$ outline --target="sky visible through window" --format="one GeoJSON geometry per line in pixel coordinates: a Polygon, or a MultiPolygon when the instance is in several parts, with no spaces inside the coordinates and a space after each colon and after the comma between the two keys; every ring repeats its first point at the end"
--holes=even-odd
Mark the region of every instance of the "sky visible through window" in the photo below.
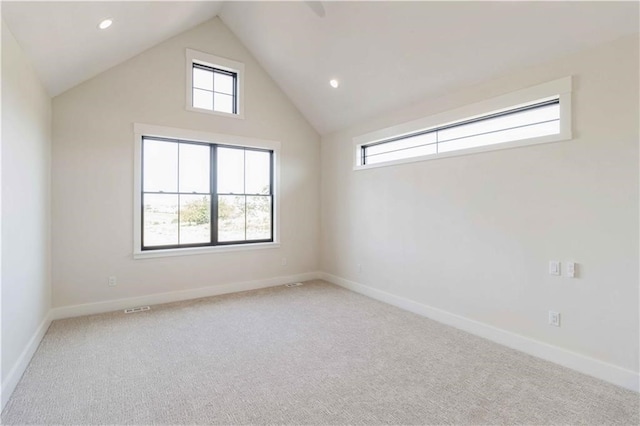
{"type": "MultiPolygon", "coordinates": [[[[210,190],[211,180],[210,145],[205,145],[145,139],[143,147],[143,243],[145,247],[211,243],[211,197],[214,192],[210,190]]],[[[218,200],[218,242],[265,240],[271,239],[271,152],[218,146],[217,150],[216,173],[218,200]]]]}

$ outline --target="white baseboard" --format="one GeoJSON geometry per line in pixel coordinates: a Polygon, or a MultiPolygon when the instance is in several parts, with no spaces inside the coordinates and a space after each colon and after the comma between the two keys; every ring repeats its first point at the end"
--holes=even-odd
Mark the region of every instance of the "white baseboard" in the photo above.
{"type": "Polygon", "coordinates": [[[276,286],[292,282],[322,279],[351,290],[400,308],[457,328],[506,346],[637,392],[640,392],[640,375],[635,372],[592,358],[535,340],[432,307],[327,273],[319,272],[312,272],[261,280],[233,283],[190,290],[163,293],[145,296],[56,308],[52,309],[39,326],[1,386],[1,410],[4,408],[50,325],[52,320],[108,312],[143,305],[154,305],[276,286]]]}
{"type": "Polygon", "coordinates": [[[0,411],[3,410],[11,395],[15,389],[27,367],[50,325],[52,320],[50,311],[45,317],[34,334],[29,341],[23,351],[14,365],[11,369],[1,387],[1,404],[0,411]]]}
{"type": "Polygon", "coordinates": [[[268,279],[233,283],[212,286],[194,289],[154,294],[138,297],[119,299],[109,301],[52,308],[51,317],[54,320],[108,312],[146,305],[155,305],[238,292],[276,286],[294,282],[311,280],[320,278],[320,272],[310,272],[296,275],[276,277],[268,279]]]}
{"type": "Polygon", "coordinates": [[[372,298],[465,331],[511,348],[560,365],[634,391],[640,392],[640,375],[636,372],[629,370],[552,345],[485,324],[474,320],[416,302],[405,298],[327,273],[322,272],[320,277],[324,280],[372,298]]]}

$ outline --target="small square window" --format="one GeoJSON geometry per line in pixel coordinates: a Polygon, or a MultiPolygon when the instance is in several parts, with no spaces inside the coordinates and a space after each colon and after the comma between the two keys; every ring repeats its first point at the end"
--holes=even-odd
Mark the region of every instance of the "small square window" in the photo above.
{"type": "Polygon", "coordinates": [[[239,118],[243,118],[243,104],[242,93],[244,65],[238,62],[189,49],[187,49],[187,110],[239,118]]]}
{"type": "Polygon", "coordinates": [[[203,65],[193,63],[192,67],[193,77],[193,92],[192,107],[232,114],[237,114],[237,73],[203,65]]]}

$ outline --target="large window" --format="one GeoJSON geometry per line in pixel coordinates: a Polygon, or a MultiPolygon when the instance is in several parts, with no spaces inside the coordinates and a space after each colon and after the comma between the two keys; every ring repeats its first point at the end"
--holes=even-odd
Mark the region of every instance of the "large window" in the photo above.
{"type": "Polygon", "coordinates": [[[244,64],[239,62],[190,49],[186,49],[186,73],[187,77],[186,88],[186,106],[187,110],[207,113],[235,118],[243,118],[243,92],[244,64]]]}
{"type": "Polygon", "coordinates": [[[156,137],[142,136],[141,143],[140,250],[151,250],[274,242],[274,151],[269,149],[196,142],[156,137]]]}
{"type": "Polygon", "coordinates": [[[475,104],[422,119],[392,127],[354,138],[355,148],[355,169],[361,169],[450,156],[571,139],[571,78],[567,77],[475,104]]]}

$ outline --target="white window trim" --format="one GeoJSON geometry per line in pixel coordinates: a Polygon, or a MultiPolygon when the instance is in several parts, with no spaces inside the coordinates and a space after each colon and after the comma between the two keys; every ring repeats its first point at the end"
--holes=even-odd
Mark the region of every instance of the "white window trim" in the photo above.
{"type": "Polygon", "coordinates": [[[572,76],[563,78],[527,88],[466,106],[372,132],[364,135],[353,138],[353,170],[363,170],[394,165],[459,156],[483,152],[568,140],[572,139],[572,121],[571,108],[572,76]],[[553,96],[559,96],[560,104],[560,132],[557,134],[465,149],[431,155],[420,156],[366,165],[360,165],[361,146],[365,145],[454,123],[461,120],[470,119],[491,113],[498,112],[553,96]]]}
{"type": "Polygon", "coordinates": [[[134,123],[134,178],[133,211],[134,224],[133,228],[133,259],[139,259],[227,252],[256,250],[261,249],[271,249],[280,247],[280,199],[279,195],[280,183],[280,153],[281,143],[277,141],[259,139],[223,134],[218,134],[206,132],[138,123],[134,123]],[[243,147],[249,147],[273,150],[274,163],[273,214],[274,219],[273,230],[273,242],[263,243],[250,243],[231,245],[179,248],[151,250],[142,251],[141,246],[141,197],[142,189],[141,185],[142,159],[141,153],[143,136],[151,136],[198,142],[213,143],[243,147]]]}
{"type": "Polygon", "coordinates": [[[190,111],[240,119],[244,119],[244,75],[245,69],[244,64],[240,62],[191,49],[186,49],[186,110],[190,111]],[[192,70],[194,62],[200,64],[237,73],[237,114],[229,113],[193,107],[193,74],[192,70]]]}

